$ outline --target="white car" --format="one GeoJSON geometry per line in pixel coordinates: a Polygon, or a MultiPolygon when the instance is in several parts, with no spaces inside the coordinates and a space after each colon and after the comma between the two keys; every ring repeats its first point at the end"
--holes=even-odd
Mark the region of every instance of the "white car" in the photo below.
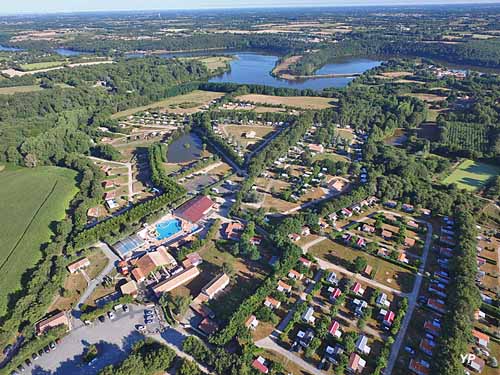
{"type": "Polygon", "coordinates": [[[109,311],[108,314],[107,314],[110,320],[114,320],[115,318],[115,316],[113,312],[109,311]]]}

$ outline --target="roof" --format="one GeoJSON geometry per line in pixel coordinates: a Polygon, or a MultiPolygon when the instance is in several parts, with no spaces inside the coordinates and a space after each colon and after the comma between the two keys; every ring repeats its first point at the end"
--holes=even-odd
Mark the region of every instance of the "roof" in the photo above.
{"type": "Polygon", "coordinates": [[[336,333],[340,326],[340,325],[337,321],[333,320],[328,330],[330,334],[331,333],[333,335],[336,333]]]}
{"type": "Polygon", "coordinates": [[[203,293],[207,295],[209,298],[213,298],[213,296],[214,296],[228,285],[230,281],[230,277],[225,274],[216,277],[209,282],[203,289],[203,293]]]}
{"type": "Polygon", "coordinates": [[[291,270],[290,270],[288,274],[290,275],[290,274],[294,276],[292,277],[296,277],[298,278],[302,277],[302,274],[299,272],[293,269],[291,270]]]}
{"type": "Polygon", "coordinates": [[[132,280],[128,282],[120,287],[122,294],[127,295],[133,295],[137,294],[138,290],[137,285],[135,281],[132,280]]]}
{"type": "Polygon", "coordinates": [[[419,362],[411,358],[409,366],[410,370],[411,370],[418,374],[425,375],[429,374],[430,372],[429,368],[425,366],[419,362]]]}
{"type": "Polygon", "coordinates": [[[38,335],[50,328],[62,325],[66,325],[69,326],[70,324],[67,314],[63,311],[60,312],[48,318],[42,320],[36,323],[35,327],[38,335]]]}
{"type": "Polygon", "coordinates": [[[477,330],[472,330],[472,334],[474,338],[475,338],[479,341],[484,341],[488,344],[490,339],[489,336],[477,330]]]}
{"type": "Polygon", "coordinates": [[[356,353],[351,353],[349,360],[349,368],[355,371],[359,370],[360,372],[365,367],[366,363],[367,362],[356,353]]]}
{"type": "Polygon", "coordinates": [[[270,296],[267,296],[265,300],[265,303],[270,305],[273,306],[277,306],[281,303],[279,301],[270,296]]]}
{"type": "Polygon", "coordinates": [[[113,249],[123,258],[134,251],[143,246],[145,242],[142,238],[137,235],[132,235],[112,245],[113,249]]]}
{"type": "Polygon", "coordinates": [[[389,311],[385,314],[384,318],[384,322],[392,323],[394,320],[395,316],[394,312],[390,311],[389,311]]]}
{"type": "Polygon", "coordinates": [[[407,237],[405,237],[404,243],[406,244],[404,245],[411,247],[415,245],[415,239],[407,237]]]}
{"type": "Polygon", "coordinates": [[[225,233],[228,238],[232,238],[237,239],[241,237],[241,232],[242,232],[244,228],[243,224],[242,224],[238,222],[230,222],[232,223],[228,223],[225,229],[225,233]]]}
{"type": "Polygon", "coordinates": [[[342,290],[341,292],[340,288],[335,288],[331,295],[332,298],[336,298],[340,296],[342,294],[342,290]]]}
{"type": "Polygon", "coordinates": [[[289,290],[292,288],[291,286],[280,280],[278,282],[278,286],[282,288],[282,289],[289,290]]]}
{"type": "Polygon", "coordinates": [[[86,267],[90,265],[90,262],[88,258],[84,257],[68,265],[67,268],[70,273],[73,273],[84,267],[86,267]]]}
{"type": "Polygon", "coordinates": [[[382,236],[385,237],[389,238],[392,237],[392,232],[387,230],[383,230],[382,232],[382,236]]]}
{"type": "Polygon", "coordinates": [[[305,265],[310,265],[312,263],[309,259],[302,257],[299,258],[299,262],[300,262],[305,265]]]}
{"type": "Polygon", "coordinates": [[[320,144],[309,144],[308,147],[308,149],[314,152],[322,152],[324,151],[324,147],[320,144]]]}
{"type": "Polygon", "coordinates": [[[245,327],[247,328],[251,326],[253,324],[255,320],[257,320],[255,315],[250,315],[248,319],[245,322],[245,327]]]}
{"type": "Polygon", "coordinates": [[[175,211],[176,215],[190,222],[195,223],[202,219],[214,205],[214,202],[207,196],[199,196],[194,198],[187,202],[175,211]]]}
{"type": "Polygon", "coordinates": [[[372,266],[368,265],[367,265],[364,270],[363,272],[368,275],[370,275],[371,274],[373,270],[372,266]]]}
{"type": "Polygon", "coordinates": [[[361,288],[361,284],[358,282],[354,282],[356,283],[352,286],[352,290],[357,293],[361,288]]]}
{"type": "Polygon", "coordinates": [[[164,292],[167,292],[176,288],[179,286],[188,282],[200,274],[198,267],[191,267],[172,277],[155,285],[153,288],[154,294],[159,295],[164,292]]]}
{"type": "Polygon", "coordinates": [[[267,374],[268,372],[269,371],[267,366],[265,366],[265,360],[263,357],[259,356],[252,362],[252,367],[253,367],[262,373],[267,374]]]}
{"type": "Polygon", "coordinates": [[[211,319],[207,317],[206,317],[199,323],[198,328],[200,330],[208,335],[210,335],[218,330],[218,326],[216,322],[211,319]]]}

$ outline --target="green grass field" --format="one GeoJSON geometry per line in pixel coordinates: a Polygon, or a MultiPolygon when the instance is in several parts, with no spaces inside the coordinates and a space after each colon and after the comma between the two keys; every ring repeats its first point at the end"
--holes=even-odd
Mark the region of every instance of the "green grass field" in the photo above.
{"type": "Polygon", "coordinates": [[[25,64],[21,64],[20,67],[23,71],[32,71],[36,70],[45,69],[62,66],[63,65],[67,63],[67,61],[52,61],[50,62],[42,62],[25,64]]]}
{"type": "Polygon", "coordinates": [[[8,87],[0,88],[0,95],[12,95],[18,93],[25,93],[39,91],[43,90],[40,86],[36,85],[31,85],[27,86],[20,86],[8,87]]]}
{"type": "Polygon", "coordinates": [[[22,275],[28,269],[34,266],[41,256],[40,246],[50,240],[51,232],[49,225],[63,218],[70,200],[77,193],[76,182],[76,173],[68,169],[53,167],[40,167],[35,169],[13,168],[7,168],[0,173],[0,247],[0,315],[3,315],[7,306],[7,295],[19,289],[22,275]]]}
{"type": "Polygon", "coordinates": [[[451,174],[442,181],[445,184],[449,184],[456,183],[459,189],[465,189],[471,191],[475,191],[483,187],[487,181],[500,174],[500,167],[493,165],[473,161],[467,159],[462,162],[451,174]]]}

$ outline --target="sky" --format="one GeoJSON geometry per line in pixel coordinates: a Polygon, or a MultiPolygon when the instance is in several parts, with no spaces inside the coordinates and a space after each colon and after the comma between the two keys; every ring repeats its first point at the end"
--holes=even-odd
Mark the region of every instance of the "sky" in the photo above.
{"type": "Polygon", "coordinates": [[[127,10],[157,10],[180,9],[216,8],[275,7],[308,6],[339,6],[362,5],[412,5],[466,3],[484,4],[500,2],[500,0],[183,0],[69,0],[19,0],[15,1],[1,0],[0,13],[6,14],[19,13],[44,13],[61,12],[127,10]]]}

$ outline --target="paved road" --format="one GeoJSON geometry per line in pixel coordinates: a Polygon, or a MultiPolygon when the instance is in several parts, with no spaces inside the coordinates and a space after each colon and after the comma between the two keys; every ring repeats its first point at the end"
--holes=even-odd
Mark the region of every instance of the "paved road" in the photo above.
{"type": "MultiPolygon", "coordinates": [[[[88,299],[95,289],[103,280],[104,276],[110,273],[115,266],[115,264],[119,259],[117,255],[113,252],[107,244],[101,242],[96,246],[100,247],[104,254],[108,257],[109,261],[105,268],[101,272],[98,276],[89,282],[86,289],[78,301],[75,305],[73,312],[73,316],[78,318],[80,314],[80,308],[83,303],[88,299]]],[[[75,326],[79,326],[84,324],[80,320],[74,319],[72,324],[75,326]]]]}
{"type": "Polygon", "coordinates": [[[131,201],[133,197],[134,193],[133,188],[133,182],[132,163],[125,163],[107,160],[90,156],[89,157],[91,160],[103,162],[109,164],[115,164],[127,168],[128,178],[128,197],[129,201],[131,201]]]}
{"type": "Polygon", "coordinates": [[[103,324],[98,321],[89,326],[83,325],[75,328],[66,336],[62,338],[61,342],[55,350],[42,355],[31,367],[26,369],[26,374],[43,375],[53,374],[62,375],[90,375],[97,374],[104,366],[117,363],[126,358],[134,343],[145,337],[136,330],[137,324],[144,324],[144,306],[129,305],[130,309],[127,314],[122,311],[116,312],[116,318],[112,321],[107,318],[103,324]],[[97,361],[90,367],[81,360],[85,348],[95,343],[100,353],[97,361]]]}

